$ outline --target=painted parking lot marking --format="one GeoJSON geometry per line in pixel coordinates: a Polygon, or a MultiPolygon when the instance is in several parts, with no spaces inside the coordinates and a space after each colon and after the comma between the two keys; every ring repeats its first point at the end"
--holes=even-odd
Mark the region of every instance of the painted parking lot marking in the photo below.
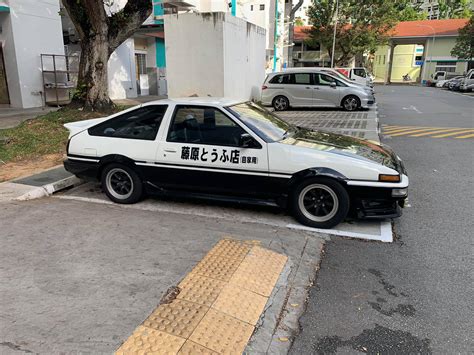
{"type": "Polygon", "coordinates": [[[433,127],[411,126],[403,126],[387,125],[383,125],[383,134],[392,137],[404,136],[409,137],[418,137],[441,138],[454,138],[459,139],[474,138],[474,128],[465,128],[443,127],[433,127]]]}
{"type": "Polygon", "coordinates": [[[190,354],[202,353],[211,354],[237,354],[243,352],[250,338],[280,275],[288,259],[286,256],[261,247],[258,242],[236,240],[227,238],[218,242],[181,282],[163,299],[161,303],[151,314],[116,351],[116,355],[145,353],[190,354]]]}

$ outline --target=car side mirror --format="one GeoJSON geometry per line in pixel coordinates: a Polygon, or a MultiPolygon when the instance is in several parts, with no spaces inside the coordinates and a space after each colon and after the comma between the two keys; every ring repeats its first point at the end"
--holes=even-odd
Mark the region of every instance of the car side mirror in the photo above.
{"type": "Polygon", "coordinates": [[[336,86],[337,86],[335,82],[331,82],[330,85],[331,88],[336,88],[336,86]]]}
{"type": "Polygon", "coordinates": [[[254,146],[254,140],[252,136],[248,133],[242,133],[240,137],[240,141],[239,143],[240,147],[247,148],[255,147],[254,146]]]}

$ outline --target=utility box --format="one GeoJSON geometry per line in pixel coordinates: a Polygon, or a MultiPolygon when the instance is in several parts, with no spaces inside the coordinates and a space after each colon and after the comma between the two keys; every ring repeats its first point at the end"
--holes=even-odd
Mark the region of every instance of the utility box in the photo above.
{"type": "Polygon", "coordinates": [[[228,13],[218,12],[210,13],[190,13],[164,16],[168,96],[173,97],[201,96],[228,97],[242,99],[259,99],[261,87],[265,77],[265,52],[266,30],[228,13]]]}

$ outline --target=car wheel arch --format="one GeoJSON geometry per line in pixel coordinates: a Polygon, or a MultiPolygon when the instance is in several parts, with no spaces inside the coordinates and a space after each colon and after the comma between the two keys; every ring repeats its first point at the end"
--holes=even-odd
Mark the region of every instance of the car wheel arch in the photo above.
{"type": "Polygon", "coordinates": [[[344,102],[347,98],[352,97],[356,98],[358,101],[358,107],[360,108],[362,101],[357,95],[350,93],[352,94],[348,94],[344,96],[341,100],[340,105],[342,107],[344,107],[344,102]]]}
{"type": "Polygon", "coordinates": [[[308,178],[319,177],[323,177],[333,179],[345,185],[346,185],[346,180],[348,180],[346,176],[339,172],[333,169],[324,167],[312,167],[298,172],[292,175],[288,183],[289,190],[295,186],[303,180],[308,178]]]}
{"type": "Polygon", "coordinates": [[[113,163],[121,164],[127,166],[131,168],[140,176],[140,173],[134,160],[130,158],[123,155],[117,154],[111,154],[102,157],[99,162],[99,167],[97,175],[97,178],[100,179],[103,171],[106,166],[113,163]]]}

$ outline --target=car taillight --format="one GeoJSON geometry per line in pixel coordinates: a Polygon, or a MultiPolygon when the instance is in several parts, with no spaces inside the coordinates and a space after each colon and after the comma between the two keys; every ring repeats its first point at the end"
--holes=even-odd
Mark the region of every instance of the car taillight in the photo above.
{"type": "Polygon", "coordinates": [[[266,85],[263,85],[262,88],[262,90],[264,90],[268,88],[266,85]]]}

